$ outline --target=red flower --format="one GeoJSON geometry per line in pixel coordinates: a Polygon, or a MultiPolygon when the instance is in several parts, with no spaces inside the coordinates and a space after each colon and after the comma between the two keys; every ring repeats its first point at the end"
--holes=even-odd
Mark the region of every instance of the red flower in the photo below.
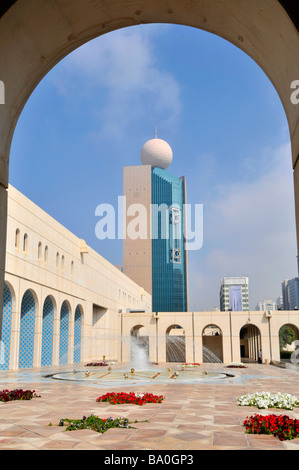
{"type": "Polygon", "coordinates": [[[126,403],[139,405],[141,406],[147,403],[161,403],[164,398],[161,394],[160,396],[151,394],[152,393],[146,393],[142,395],[137,395],[133,392],[128,393],[120,392],[116,394],[112,392],[101,396],[96,399],[96,401],[101,402],[109,402],[112,404],[124,404],[126,403]]]}
{"type": "Polygon", "coordinates": [[[280,440],[291,439],[299,437],[299,420],[295,419],[292,419],[285,415],[269,415],[265,416],[256,414],[248,418],[242,423],[246,428],[246,433],[261,434],[272,434],[280,439],[280,440]]]}

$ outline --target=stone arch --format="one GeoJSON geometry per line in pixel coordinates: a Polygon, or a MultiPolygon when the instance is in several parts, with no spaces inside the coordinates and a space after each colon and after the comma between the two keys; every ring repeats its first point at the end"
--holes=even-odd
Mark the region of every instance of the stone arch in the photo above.
{"type": "Polygon", "coordinates": [[[295,349],[295,342],[299,340],[299,327],[292,323],[286,323],[280,327],[278,334],[279,338],[280,354],[280,359],[283,361],[289,360],[292,353],[295,349]]]}
{"type": "Polygon", "coordinates": [[[5,284],[9,290],[10,291],[12,307],[12,311],[15,312],[16,310],[16,290],[12,284],[9,280],[5,279],[5,284]]]}
{"type": "Polygon", "coordinates": [[[41,357],[41,366],[48,366],[52,365],[53,353],[53,339],[54,323],[54,319],[56,308],[56,303],[54,299],[51,295],[48,295],[45,300],[43,305],[42,322],[42,334],[41,357]]]}
{"type": "Polygon", "coordinates": [[[27,289],[24,294],[22,298],[21,308],[20,325],[19,348],[19,360],[18,364],[19,368],[33,368],[34,347],[35,325],[35,316],[37,308],[36,294],[31,289],[27,289]]]}
{"type": "Polygon", "coordinates": [[[69,340],[69,325],[71,312],[71,308],[69,303],[66,299],[61,305],[60,314],[60,320],[59,343],[59,364],[68,364],[69,340]]]}
{"type": "Polygon", "coordinates": [[[223,362],[223,336],[222,331],[220,327],[214,324],[209,324],[204,327],[202,331],[202,342],[203,358],[203,362],[223,362]]]}
{"type": "Polygon", "coordinates": [[[11,335],[12,312],[15,310],[13,307],[15,303],[15,294],[13,289],[11,285],[6,280],[4,284],[3,305],[2,328],[2,333],[0,357],[0,370],[9,370],[10,355],[11,335]]]}
{"type": "MultiPolygon", "coordinates": [[[[0,272],[3,279],[5,270],[5,254],[8,171],[10,148],[15,126],[26,102],[41,79],[66,55],[93,38],[120,28],[149,23],[167,23],[180,24],[205,30],[223,38],[241,49],[261,67],[275,87],[286,112],[292,144],[292,149],[296,202],[297,234],[299,231],[299,165],[299,107],[291,103],[291,84],[297,77],[297,57],[299,46],[299,36],[295,25],[284,6],[282,1],[256,0],[245,2],[237,2],[233,0],[222,2],[199,0],[195,2],[190,0],[179,0],[170,5],[169,0],[137,0],[133,2],[103,0],[97,3],[93,0],[65,2],[61,5],[47,0],[25,0],[9,0],[1,10],[0,42],[2,54],[0,58],[1,82],[6,85],[5,90],[5,104],[0,111],[0,204],[1,208],[0,243],[3,248],[0,259],[0,272]]],[[[0,298],[2,303],[2,282],[0,282],[1,289],[0,298]]]]}
{"type": "Polygon", "coordinates": [[[166,333],[166,362],[175,362],[186,363],[186,346],[185,331],[181,325],[177,324],[172,324],[167,328],[166,333]]]}
{"type": "Polygon", "coordinates": [[[81,305],[77,305],[76,310],[75,308],[74,323],[74,353],[73,362],[76,363],[80,363],[81,361],[81,342],[82,330],[83,312],[83,308],[81,305]]]}
{"type": "Polygon", "coordinates": [[[242,326],[240,330],[240,356],[242,361],[247,362],[258,362],[259,356],[259,351],[263,352],[262,351],[261,333],[259,328],[255,325],[251,323],[242,326]]]}
{"type": "Polygon", "coordinates": [[[223,4],[201,0],[197,2],[181,0],[170,8],[168,0],[152,0],[150,6],[147,0],[138,0],[131,4],[124,0],[120,0],[114,5],[108,0],[102,0],[101,5],[95,4],[93,0],[87,0],[83,3],[79,0],[64,4],[62,8],[57,8],[46,0],[41,0],[38,4],[33,0],[22,1],[16,0],[13,8],[9,9],[1,19],[0,40],[3,50],[7,47],[11,55],[3,54],[0,64],[3,75],[2,82],[11,84],[6,91],[7,119],[12,121],[2,129],[2,146],[0,154],[8,155],[14,127],[26,101],[42,78],[61,60],[71,52],[90,40],[109,32],[125,27],[151,23],[168,23],[184,25],[204,30],[223,38],[242,50],[256,62],[263,70],[275,87],[286,111],[292,136],[296,128],[299,112],[290,105],[290,86],[296,75],[296,52],[298,48],[298,33],[294,23],[279,1],[274,1],[269,5],[268,0],[253,0],[249,3],[237,5],[234,0],[228,0],[223,4]],[[43,49],[34,42],[27,39],[37,37],[43,49]],[[14,35],[7,35],[7,29],[14,31],[14,35]],[[19,27],[24,21],[24,28],[19,27]],[[284,41],[287,34],[289,41],[284,41]],[[288,84],[287,90],[284,83],[288,84]]]}
{"type": "Polygon", "coordinates": [[[137,369],[142,369],[148,365],[149,359],[149,336],[147,328],[143,325],[139,324],[132,327],[130,331],[130,361],[131,365],[137,369]]]}

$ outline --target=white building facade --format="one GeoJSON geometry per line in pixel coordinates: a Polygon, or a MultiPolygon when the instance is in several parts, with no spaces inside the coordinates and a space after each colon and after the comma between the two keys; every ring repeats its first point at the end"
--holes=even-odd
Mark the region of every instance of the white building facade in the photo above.
{"type": "Polygon", "coordinates": [[[257,307],[256,305],[256,310],[261,311],[266,311],[277,310],[277,303],[274,301],[270,299],[268,299],[258,302],[257,307]]]}
{"type": "Polygon", "coordinates": [[[220,298],[220,310],[223,311],[249,311],[249,288],[248,277],[226,277],[221,279],[220,298]]]}

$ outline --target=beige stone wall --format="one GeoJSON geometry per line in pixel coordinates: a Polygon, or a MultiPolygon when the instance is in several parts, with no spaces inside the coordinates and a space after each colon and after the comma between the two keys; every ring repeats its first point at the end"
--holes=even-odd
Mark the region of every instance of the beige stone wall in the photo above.
{"type": "Polygon", "coordinates": [[[58,355],[60,308],[65,299],[70,304],[70,312],[68,360],[72,363],[74,331],[74,315],[77,305],[82,305],[83,315],[81,346],[81,356],[84,361],[100,358],[105,354],[107,358],[116,359],[118,354],[118,344],[120,328],[118,310],[124,311],[128,308],[151,310],[151,296],[115,267],[18,191],[10,185],[8,193],[8,218],[5,280],[10,288],[13,298],[13,313],[10,368],[17,368],[21,304],[23,296],[27,289],[31,289],[36,299],[35,343],[34,366],[40,366],[43,304],[47,296],[51,295],[55,305],[54,334],[54,351],[53,364],[58,364],[58,355]]]}
{"type": "MultiPolygon", "coordinates": [[[[167,331],[174,325],[181,326],[185,337],[186,362],[203,362],[203,345],[210,347],[212,352],[221,357],[224,363],[237,362],[241,361],[240,352],[240,346],[245,343],[240,338],[241,329],[247,325],[252,325],[258,329],[258,338],[251,337],[245,346],[251,348],[251,354],[248,358],[250,360],[257,358],[258,348],[261,344],[263,362],[269,360],[280,361],[279,338],[279,329],[287,323],[299,328],[299,311],[272,311],[269,318],[267,312],[250,311],[250,312],[207,312],[159,312],[157,317],[155,314],[123,314],[123,320],[122,337],[124,338],[122,346],[122,362],[129,362],[130,352],[129,339],[131,329],[138,325],[143,325],[148,332],[150,347],[149,360],[153,362],[166,363],[166,351],[167,331]],[[202,335],[208,325],[216,325],[221,331],[221,339],[214,340],[202,335]]],[[[246,353],[250,352],[247,348],[246,353]]]]}

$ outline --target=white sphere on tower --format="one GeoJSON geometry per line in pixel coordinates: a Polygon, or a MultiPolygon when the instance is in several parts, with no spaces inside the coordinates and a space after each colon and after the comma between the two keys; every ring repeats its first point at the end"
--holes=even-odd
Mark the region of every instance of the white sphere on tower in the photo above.
{"type": "Polygon", "coordinates": [[[166,170],[172,162],[173,154],[172,150],[169,144],[165,141],[156,137],[148,141],[142,146],[140,157],[141,157],[141,161],[143,165],[150,165],[153,167],[157,167],[166,170]]]}

